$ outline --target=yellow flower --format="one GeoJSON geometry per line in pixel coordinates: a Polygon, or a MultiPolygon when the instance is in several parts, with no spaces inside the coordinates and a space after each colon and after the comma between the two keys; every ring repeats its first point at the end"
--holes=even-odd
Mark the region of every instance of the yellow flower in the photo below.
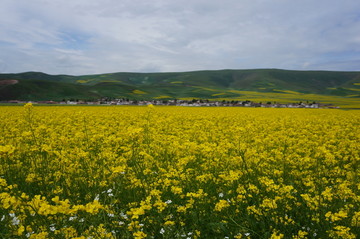
{"type": "Polygon", "coordinates": [[[229,207],[230,205],[228,201],[226,200],[221,200],[215,205],[215,209],[213,210],[217,211],[221,211],[225,208],[229,207]]]}
{"type": "Polygon", "coordinates": [[[330,211],[325,214],[325,218],[326,216],[327,220],[329,220],[333,222],[341,220],[344,218],[346,218],[348,216],[346,211],[342,210],[338,211],[340,212],[334,213],[330,212],[330,211]]]}
{"type": "Polygon", "coordinates": [[[35,181],[36,177],[37,177],[36,174],[32,173],[29,173],[26,178],[25,180],[27,183],[31,183],[35,181]]]}
{"type": "Polygon", "coordinates": [[[183,191],[181,187],[176,186],[172,186],[171,189],[171,191],[175,194],[181,194],[183,191]]]}
{"type": "Polygon", "coordinates": [[[94,200],[94,201],[89,203],[85,205],[85,211],[89,213],[94,214],[98,213],[99,210],[104,208],[99,202],[98,200],[94,200]]]}
{"type": "Polygon", "coordinates": [[[47,239],[48,237],[48,233],[46,232],[39,232],[41,233],[31,234],[30,239],[47,239]]]}
{"type": "Polygon", "coordinates": [[[0,175],[0,220],[5,229],[3,238],[11,238],[18,234],[36,237],[82,238],[143,237],[157,237],[160,227],[172,234],[175,226],[194,237],[211,238],[207,224],[222,225],[236,223],[240,227],[229,227],[228,234],[239,238],[254,237],[270,232],[273,238],[283,237],[286,232],[294,232],[286,237],[305,238],[316,234],[336,238],[353,238],[360,221],[357,204],[360,200],[358,174],[355,165],[359,159],[360,111],[288,109],[257,109],[241,107],[226,108],[218,107],[199,108],[181,107],[161,107],[152,112],[151,107],[102,107],[80,106],[74,107],[38,106],[34,115],[30,104],[24,108],[0,106],[0,175]],[[322,213],[325,209],[326,227],[322,227],[322,213]],[[277,232],[269,225],[275,225],[282,230],[277,232]],[[310,225],[305,228],[299,231],[298,225],[310,225]],[[191,220],[193,214],[200,216],[195,220],[191,220]],[[264,221],[262,228],[254,226],[264,221]],[[297,217],[300,209],[304,217],[297,217]]]}
{"type": "Polygon", "coordinates": [[[134,239],[142,239],[147,237],[147,234],[141,231],[138,231],[133,233],[134,239]]]}
{"type": "Polygon", "coordinates": [[[352,218],[351,225],[356,227],[360,227],[360,211],[356,212],[355,212],[353,217],[352,218]]]}
{"type": "Polygon", "coordinates": [[[296,235],[291,238],[296,239],[308,238],[306,237],[308,234],[309,233],[301,230],[299,230],[297,235],[296,235]]]}
{"type": "Polygon", "coordinates": [[[30,101],[28,104],[27,102],[24,106],[24,108],[28,109],[33,107],[33,105],[30,101]]]}
{"type": "Polygon", "coordinates": [[[164,226],[168,226],[175,225],[175,222],[173,221],[169,221],[171,220],[167,221],[164,223],[164,226]]]}
{"type": "Polygon", "coordinates": [[[0,187],[6,187],[7,185],[7,183],[5,179],[1,178],[0,179],[0,187]]]}
{"type": "Polygon", "coordinates": [[[277,230],[274,230],[274,231],[271,236],[270,239],[279,239],[284,238],[284,234],[279,233],[277,230]]]}
{"type": "Polygon", "coordinates": [[[335,226],[333,230],[328,231],[330,237],[333,238],[338,238],[351,239],[355,239],[356,237],[352,232],[351,234],[350,229],[349,227],[341,226],[335,226]]]}
{"type": "Polygon", "coordinates": [[[17,231],[17,235],[20,235],[18,236],[22,235],[25,230],[25,228],[22,224],[18,229],[17,231]]]}

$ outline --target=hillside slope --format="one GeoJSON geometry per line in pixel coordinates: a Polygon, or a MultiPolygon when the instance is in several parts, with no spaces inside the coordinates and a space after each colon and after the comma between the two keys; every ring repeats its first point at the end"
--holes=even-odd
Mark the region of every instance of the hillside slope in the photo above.
{"type": "Polygon", "coordinates": [[[209,99],[229,99],[286,100],[323,100],[327,97],[339,97],[343,100],[356,101],[360,100],[360,72],[307,71],[296,71],[273,69],[259,69],[257,70],[228,70],[158,73],[129,73],[125,72],[106,74],[77,76],[61,75],[50,75],[39,72],[30,72],[15,74],[0,74],[0,100],[57,100],[73,98],[82,99],[93,99],[103,97],[122,98],[145,99],[204,98],[209,99]],[[6,83],[15,81],[17,83],[6,83]]]}

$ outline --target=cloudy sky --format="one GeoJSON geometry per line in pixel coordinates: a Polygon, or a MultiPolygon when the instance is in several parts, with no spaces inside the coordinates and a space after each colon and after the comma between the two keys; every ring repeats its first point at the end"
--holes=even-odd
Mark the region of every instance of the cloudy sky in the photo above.
{"type": "Polygon", "coordinates": [[[117,72],[155,72],[188,71],[210,69],[238,69],[271,68],[306,70],[329,70],[360,71],[360,0],[166,0],[1,0],[0,15],[0,73],[15,73],[29,71],[40,71],[52,74],[69,74],[76,75],[117,72]]]}

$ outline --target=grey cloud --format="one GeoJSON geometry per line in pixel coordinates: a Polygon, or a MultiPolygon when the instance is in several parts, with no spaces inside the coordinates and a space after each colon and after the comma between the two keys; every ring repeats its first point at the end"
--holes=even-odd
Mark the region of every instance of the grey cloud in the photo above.
{"type": "Polygon", "coordinates": [[[4,0],[3,6],[0,10],[0,48],[7,49],[0,52],[0,60],[6,60],[7,70],[17,72],[37,69],[49,73],[83,74],[125,71],[181,71],[205,69],[239,68],[267,68],[308,69],[333,68],[333,70],[357,70],[358,66],[353,63],[360,60],[360,2],[355,0],[338,1],[334,0],[305,0],[301,1],[279,0],[270,1],[260,0],[226,0],[222,1],[210,0],[187,1],[183,0],[170,1],[162,0],[147,1],[139,0],[103,0],[45,1],[47,0],[19,1],[4,0]],[[341,55],[341,59],[330,55],[341,55]],[[341,62],[353,62],[348,64],[341,62]]]}

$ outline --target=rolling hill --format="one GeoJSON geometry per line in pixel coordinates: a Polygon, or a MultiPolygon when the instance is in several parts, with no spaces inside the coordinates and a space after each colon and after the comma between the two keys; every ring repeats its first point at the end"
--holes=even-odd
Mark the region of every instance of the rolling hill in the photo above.
{"type": "Polygon", "coordinates": [[[129,73],[125,72],[105,74],[76,76],[62,75],[50,75],[39,72],[30,72],[15,74],[0,74],[0,100],[48,100],[77,99],[97,99],[103,97],[139,99],[187,99],[198,98],[218,100],[242,100],[287,102],[306,101],[314,101],[349,106],[360,106],[360,72],[312,71],[297,71],[273,69],[258,69],[254,70],[223,70],[163,73],[129,73]]]}

